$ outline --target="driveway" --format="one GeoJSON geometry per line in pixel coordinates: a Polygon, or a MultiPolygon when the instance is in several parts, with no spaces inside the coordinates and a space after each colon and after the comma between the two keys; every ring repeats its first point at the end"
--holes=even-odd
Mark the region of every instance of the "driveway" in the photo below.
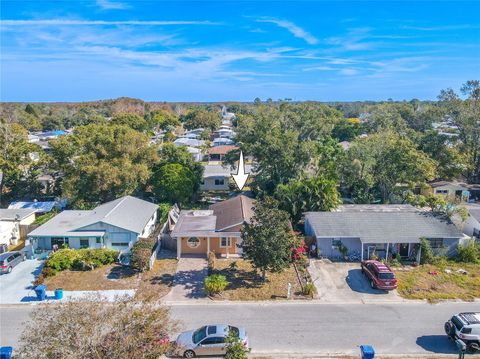
{"type": "Polygon", "coordinates": [[[36,299],[32,284],[41,272],[44,262],[36,259],[30,259],[20,263],[14,268],[10,274],[6,274],[0,275],[0,304],[13,304],[23,302],[28,302],[36,299]]]}
{"type": "Polygon", "coordinates": [[[388,292],[380,290],[372,289],[367,279],[361,272],[360,263],[345,263],[333,262],[326,260],[311,260],[309,268],[309,271],[316,287],[318,299],[325,302],[334,303],[356,303],[405,302],[406,300],[400,297],[396,290],[388,292]]]}
{"type": "Polygon", "coordinates": [[[191,256],[189,257],[183,257],[179,259],[176,272],[174,277],[173,286],[169,294],[164,297],[164,301],[169,302],[173,302],[193,300],[205,299],[204,286],[204,280],[208,274],[207,261],[204,256],[200,257],[191,256]]]}

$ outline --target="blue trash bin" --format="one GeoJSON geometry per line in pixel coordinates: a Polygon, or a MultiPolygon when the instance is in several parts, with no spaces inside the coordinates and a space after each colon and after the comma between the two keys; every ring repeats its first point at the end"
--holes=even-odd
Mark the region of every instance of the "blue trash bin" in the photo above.
{"type": "Polygon", "coordinates": [[[61,300],[63,297],[63,289],[61,288],[57,288],[57,290],[56,288],[54,292],[55,296],[56,301],[57,300],[61,300]]]}
{"type": "Polygon", "coordinates": [[[46,285],[40,284],[42,285],[37,285],[35,288],[35,292],[38,300],[41,301],[45,300],[46,298],[46,285]]]}
{"type": "Polygon", "coordinates": [[[0,359],[11,359],[12,354],[13,350],[13,348],[9,346],[5,347],[0,347],[0,359]]]}
{"type": "Polygon", "coordinates": [[[374,359],[375,355],[375,353],[374,348],[370,345],[361,345],[360,348],[362,356],[362,359],[374,359]]]}

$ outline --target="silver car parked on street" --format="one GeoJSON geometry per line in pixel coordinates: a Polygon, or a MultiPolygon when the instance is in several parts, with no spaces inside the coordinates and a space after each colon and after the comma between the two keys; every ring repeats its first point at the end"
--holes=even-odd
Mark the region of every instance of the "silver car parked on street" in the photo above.
{"type": "Polygon", "coordinates": [[[244,328],[231,326],[221,324],[223,325],[207,325],[195,330],[184,332],[179,335],[176,341],[176,354],[184,357],[185,358],[193,358],[197,356],[224,355],[226,352],[226,338],[231,330],[241,340],[246,349],[249,349],[247,334],[244,328]]]}

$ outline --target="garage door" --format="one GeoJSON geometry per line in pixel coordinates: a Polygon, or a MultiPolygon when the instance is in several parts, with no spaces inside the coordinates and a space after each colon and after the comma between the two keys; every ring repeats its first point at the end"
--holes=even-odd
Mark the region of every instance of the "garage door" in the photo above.
{"type": "Polygon", "coordinates": [[[115,249],[123,249],[128,247],[129,246],[130,238],[130,233],[121,232],[118,232],[114,233],[109,233],[110,243],[111,243],[111,247],[115,249]]]}

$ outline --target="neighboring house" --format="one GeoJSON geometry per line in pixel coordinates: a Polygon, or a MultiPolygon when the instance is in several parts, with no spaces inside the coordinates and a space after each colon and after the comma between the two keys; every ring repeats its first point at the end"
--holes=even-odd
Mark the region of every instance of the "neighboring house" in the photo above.
{"type": "Polygon", "coordinates": [[[13,202],[9,205],[8,209],[34,209],[37,214],[42,214],[50,212],[55,209],[60,210],[64,208],[66,204],[65,201],[16,201],[18,202],[13,202]]]}
{"type": "Polygon", "coordinates": [[[240,195],[233,198],[211,205],[208,210],[185,210],[180,212],[179,218],[171,234],[172,238],[176,239],[177,251],[177,257],[179,258],[183,255],[206,255],[210,252],[225,256],[242,254],[241,244],[242,242],[241,231],[245,223],[250,221],[253,214],[253,210],[254,200],[243,195],[240,195]]]}
{"type": "Polygon", "coordinates": [[[66,210],[60,213],[49,221],[28,234],[28,238],[31,242],[34,249],[52,249],[53,245],[61,246],[66,243],[70,248],[100,248],[104,247],[127,252],[139,238],[146,238],[153,232],[157,219],[157,205],[131,196],[126,196],[101,205],[92,210],[66,210]]]}
{"type": "Polygon", "coordinates": [[[457,198],[465,202],[468,202],[470,197],[469,185],[460,182],[438,181],[429,183],[430,187],[423,193],[429,195],[427,194],[442,195],[451,198],[457,198]]]}
{"type": "Polygon", "coordinates": [[[227,153],[234,150],[238,149],[238,146],[229,145],[227,146],[222,146],[212,147],[208,149],[208,160],[211,161],[223,161],[227,153]]]}
{"type": "MultiPolygon", "coordinates": [[[[230,166],[226,167],[219,164],[208,164],[204,166],[204,171],[202,181],[200,185],[200,190],[205,191],[225,191],[229,190],[229,182],[232,174],[236,174],[238,170],[234,169],[232,170],[230,166]]],[[[251,173],[251,165],[245,165],[245,169],[246,173],[251,173]]]]}
{"type": "Polygon", "coordinates": [[[228,138],[222,138],[218,137],[220,138],[216,138],[212,141],[212,145],[213,147],[231,145],[235,145],[235,141],[232,140],[228,138]]]}
{"type": "Polygon", "coordinates": [[[198,128],[190,130],[189,130],[184,133],[184,137],[193,138],[197,138],[206,130],[203,128],[198,128]],[[198,137],[193,137],[196,136],[198,137]]]}
{"type": "Polygon", "coordinates": [[[35,210],[31,209],[0,209],[0,244],[16,244],[16,241],[22,237],[22,233],[26,231],[21,229],[31,225],[35,220],[35,210]]]}
{"type": "Polygon", "coordinates": [[[182,137],[177,139],[173,142],[176,146],[183,146],[196,147],[200,147],[204,145],[206,141],[190,138],[189,138],[182,137]]]}
{"type": "Polygon", "coordinates": [[[402,259],[419,260],[420,256],[420,241],[423,237],[428,240],[435,251],[451,255],[455,253],[457,244],[465,242],[466,238],[447,217],[439,217],[430,212],[419,210],[409,205],[345,205],[333,212],[309,212],[305,214],[305,231],[306,235],[315,237],[320,257],[338,258],[342,256],[339,249],[342,245],[346,247],[349,255],[356,254],[362,259],[368,259],[374,254],[380,258],[395,257],[398,253],[402,259]]]}
{"type": "Polygon", "coordinates": [[[187,147],[187,151],[191,154],[195,162],[201,162],[203,158],[203,155],[201,150],[197,148],[193,147],[187,147]]]}
{"type": "Polygon", "coordinates": [[[213,132],[213,138],[226,138],[231,139],[233,140],[235,136],[235,132],[232,129],[228,128],[224,128],[213,132]]]}
{"type": "Polygon", "coordinates": [[[469,212],[469,216],[463,225],[463,233],[470,237],[474,237],[476,240],[480,241],[480,204],[467,204],[467,208],[469,212]]]}

